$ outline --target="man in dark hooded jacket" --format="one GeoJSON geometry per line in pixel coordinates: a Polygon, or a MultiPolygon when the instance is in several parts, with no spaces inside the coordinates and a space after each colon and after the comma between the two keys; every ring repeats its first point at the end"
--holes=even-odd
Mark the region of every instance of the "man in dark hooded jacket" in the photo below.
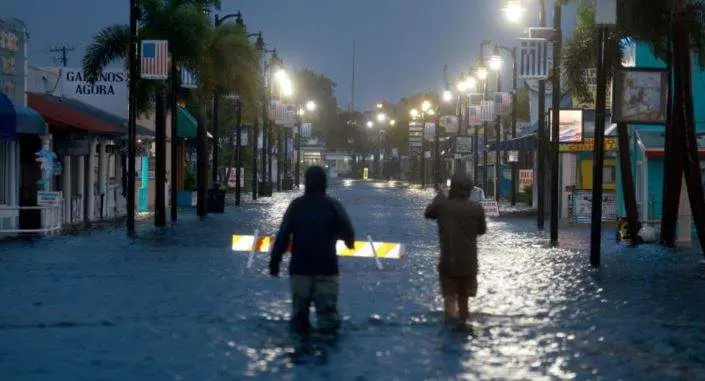
{"type": "Polygon", "coordinates": [[[444,299],[445,317],[447,323],[464,322],[469,318],[468,303],[468,298],[476,296],[477,288],[478,261],[477,254],[477,237],[486,232],[486,223],[484,210],[480,204],[469,200],[473,187],[472,181],[465,174],[459,173],[452,177],[448,197],[440,189],[437,195],[425,211],[425,218],[437,220],[441,252],[438,267],[442,295],[444,299]]]}
{"type": "Polygon", "coordinates": [[[271,253],[269,268],[272,276],[279,276],[281,258],[291,242],[292,250],[289,271],[291,280],[293,308],[292,327],[299,334],[308,334],[310,330],[309,311],[311,303],[315,304],[319,331],[330,333],[337,331],[340,325],[340,319],[337,307],[339,284],[339,274],[336,244],[339,239],[344,241],[348,248],[354,248],[354,230],[345,209],[340,203],[326,195],[327,184],[325,170],[318,166],[309,167],[305,174],[305,193],[291,202],[284,216],[271,253]]]}

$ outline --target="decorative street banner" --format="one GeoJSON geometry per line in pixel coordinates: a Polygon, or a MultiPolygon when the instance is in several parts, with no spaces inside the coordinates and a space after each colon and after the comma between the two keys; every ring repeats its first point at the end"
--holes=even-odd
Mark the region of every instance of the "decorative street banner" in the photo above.
{"type": "Polygon", "coordinates": [[[312,123],[302,123],[301,126],[301,137],[303,138],[307,138],[311,137],[312,129],[312,123]]]}
{"type": "Polygon", "coordinates": [[[512,95],[507,92],[500,92],[494,94],[494,100],[495,106],[494,104],[496,115],[502,116],[506,116],[511,115],[512,107],[512,95]]]}
{"type": "Polygon", "coordinates": [[[435,139],[435,123],[426,122],[424,132],[424,139],[428,141],[436,140],[435,139]]]}
{"type": "Polygon", "coordinates": [[[657,124],[666,124],[668,85],[668,75],[666,70],[656,69],[646,69],[624,68],[616,72],[614,78],[613,119],[617,122],[634,124],[638,123],[657,124]]]}
{"type": "MultiPolygon", "coordinates": [[[[582,142],[584,134],[583,117],[583,110],[571,110],[561,109],[559,115],[559,143],[573,143],[582,142]]],[[[552,128],[549,131],[550,141],[553,141],[552,128]]],[[[552,121],[552,109],[549,112],[549,121],[552,121]]]]}
{"type": "Polygon", "coordinates": [[[518,79],[546,79],[549,73],[549,69],[552,63],[552,49],[548,49],[550,44],[546,39],[535,39],[521,38],[520,42],[518,60],[518,79]]]}
{"type": "Polygon", "coordinates": [[[181,78],[181,87],[184,88],[194,89],[198,87],[198,83],[195,75],[194,74],[184,67],[183,66],[180,70],[181,78]]]}
{"type": "Polygon", "coordinates": [[[472,137],[468,136],[459,136],[456,138],[455,153],[458,154],[470,154],[473,152],[472,145],[472,137]]]}
{"type": "Polygon", "coordinates": [[[296,120],[296,115],[297,109],[294,105],[290,104],[284,103],[278,100],[271,100],[270,102],[268,111],[269,119],[275,122],[276,124],[288,127],[292,127],[295,126],[296,120]]]}
{"type": "Polygon", "coordinates": [[[481,124],[480,113],[481,115],[481,107],[478,105],[471,105],[468,110],[469,120],[468,124],[470,125],[468,126],[474,126],[480,124],[481,124]]]}
{"type": "Polygon", "coordinates": [[[169,70],[169,48],[167,40],[145,40],[141,42],[141,78],[153,80],[165,80],[168,78],[169,70]]]}
{"type": "Polygon", "coordinates": [[[492,100],[481,101],[480,111],[481,109],[480,118],[480,122],[489,122],[494,121],[495,117],[495,102],[492,100]]]}
{"type": "Polygon", "coordinates": [[[534,178],[532,169],[521,169],[523,170],[519,170],[519,182],[520,190],[533,186],[534,178]]]}
{"type": "Polygon", "coordinates": [[[446,116],[442,116],[440,119],[440,125],[444,128],[446,133],[458,133],[459,131],[459,126],[458,117],[454,115],[448,115],[446,116]]]}

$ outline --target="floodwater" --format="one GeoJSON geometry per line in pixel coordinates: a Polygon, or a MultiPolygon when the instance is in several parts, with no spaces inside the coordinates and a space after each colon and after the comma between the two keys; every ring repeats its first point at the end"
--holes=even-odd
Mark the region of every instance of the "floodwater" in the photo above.
{"type": "Polygon", "coordinates": [[[436,269],[437,243],[435,223],[422,219],[423,209],[434,193],[375,183],[342,182],[329,192],[346,206],[360,237],[405,243],[408,255],[402,260],[386,260],[381,271],[371,259],[342,258],[340,308],[345,320],[339,337],[300,361],[291,361],[296,342],[289,336],[287,321],[290,309],[288,275],[274,280],[267,275],[267,254],[256,256],[254,269],[246,269],[247,255],[230,251],[231,234],[274,233],[293,192],[242,204],[241,208],[230,207],[225,215],[211,215],[201,222],[191,212],[182,216],[178,225],[158,230],[143,222],[137,239],[128,239],[121,227],[31,242],[0,242],[0,380],[179,380],[292,379],[385,380],[525,379],[688,380],[705,379],[705,280],[698,277],[698,256],[691,252],[650,246],[631,249],[615,244],[613,231],[605,230],[603,268],[597,271],[588,267],[588,230],[584,227],[561,227],[561,248],[547,248],[545,233],[536,233],[534,219],[501,218],[490,221],[488,234],[480,240],[479,296],[470,303],[473,320],[469,329],[457,332],[443,327],[436,269]]]}

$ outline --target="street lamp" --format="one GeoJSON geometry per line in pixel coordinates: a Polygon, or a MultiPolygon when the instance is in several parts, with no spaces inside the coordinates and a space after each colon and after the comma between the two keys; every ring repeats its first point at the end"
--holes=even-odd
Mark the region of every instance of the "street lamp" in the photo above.
{"type": "Polygon", "coordinates": [[[439,158],[438,154],[439,140],[439,123],[437,106],[434,106],[429,100],[423,100],[420,110],[413,107],[410,111],[410,115],[412,119],[422,118],[422,139],[421,170],[422,178],[421,183],[422,187],[425,187],[426,174],[425,163],[425,155],[426,153],[424,148],[425,128],[428,116],[436,116],[435,131],[436,161],[436,182],[440,181],[439,169],[438,162],[439,158]]]}
{"type": "Polygon", "coordinates": [[[522,19],[524,15],[525,11],[522,5],[520,0],[509,0],[506,5],[502,10],[504,13],[507,20],[513,23],[516,23],[522,19]]]}
{"type": "Polygon", "coordinates": [[[476,72],[476,77],[481,81],[487,80],[488,72],[487,68],[481,65],[477,67],[476,72]]]}
{"type": "Polygon", "coordinates": [[[366,124],[367,128],[372,128],[374,125],[375,124],[371,121],[367,121],[366,124]]]}

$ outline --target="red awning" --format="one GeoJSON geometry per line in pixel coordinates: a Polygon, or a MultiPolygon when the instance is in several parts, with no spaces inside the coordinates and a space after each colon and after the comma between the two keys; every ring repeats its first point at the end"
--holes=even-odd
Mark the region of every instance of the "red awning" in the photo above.
{"type": "Polygon", "coordinates": [[[99,134],[122,134],[123,132],[116,126],[114,126],[100,119],[77,110],[75,107],[63,102],[61,98],[53,96],[27,92],[28,106],[37,111],[45,120],[50,127],[56,127],[71,131],[99,134]]]}

